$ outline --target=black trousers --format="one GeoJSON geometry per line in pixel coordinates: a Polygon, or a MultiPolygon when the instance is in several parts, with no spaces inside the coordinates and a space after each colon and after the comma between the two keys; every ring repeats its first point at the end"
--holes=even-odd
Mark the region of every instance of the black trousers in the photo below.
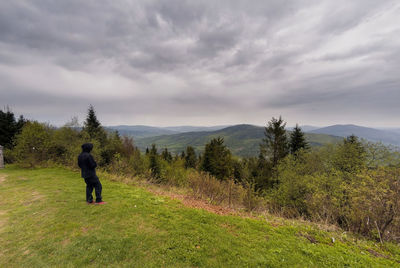
{"type": "Polygon", "coordinates": [[[90,203],[93,202],[93,194],[92,196],[93,189],[95,189],[96,201],[97,202],[102,202],[102,195],[101,197],[102,189],[102,185],[100,182],[98,177],[96,176],[88,178],[86,178],[84,179],[86,184],[86,201],[90,203]]]}

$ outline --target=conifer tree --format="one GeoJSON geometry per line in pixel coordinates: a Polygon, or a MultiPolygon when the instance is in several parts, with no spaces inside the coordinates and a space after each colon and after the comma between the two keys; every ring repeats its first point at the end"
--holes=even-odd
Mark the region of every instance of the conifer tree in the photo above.
{"type": "Polygon", "coordinates": [[[94,108],[92,105],[90,105],[88,111],[87,117],[84,123],[84,129],[89,135],[90,139],[98,139],[102,142],[105,138],[105,133],[100,123],[97,118],[94,108]]]}
{"type": "Polygon", "coordinates": [[[170,163],[171,161],[172,163],[172,156],[170,152],[169,152],[167,148],[165,148],[162,153],[161,155],[163,159],[170,163]]]}
{"type": "Polygon", "coordinates": [[[285,157],[289,152],[287,136],[285,128],[286,124],[280,116],[279,119],[273,118],[272,119],[265,128],[265,137],[260,147],[260,157],[270,161],[272,165],[272,167],[276,167],[279,161],[285,157]]]}
{"type": "Polygon", "coordinates": [[[205,145],[205,149],[203,157],[202,166],[201,170],[208,172],[212,175],[221,180],[225,179],[231,176],[232,170],[232,162],[230,150],[224,145],[224,139],[221,137],[212,139],[208,144],[205,145]]]}
{"type": "Polygon", "coordinates": [[[291,154],[296,154],[299,150],[304,149],[308,149],[309,147],[309,145],[305,138],[304,133],[298,125],[297,123],[296,126],[293,130],[290,136],[289,148],[291,154]]]}
{"type": "Polygon", "coordinates": [[[186,149],[185,164],[185,168],[196,168],[197,159],[195,151],[193,147],[189,146],[186,149]]]}
{"type": "Polygon", "coordinates": [[[13,142],[16,135],[20,133],[22,128],[26,122],[22,115],[19,117],[18,122],[15,118],[15,116],[13,112],[12,113],[8,107],[7,108],[7,109],[4,113],[1,109],[0,112],[0,145],[4,146],[6,148],[11,149],[13,146],[13,142]]]}
{"type": "Polygon", "coordinates": [[[159,161],[159,157],[156,146],[155,144],[152,144],[152,146],[149,152],[150,168],[152,176],[155,178],[160,178],[161,173],[161,169],[159,161]]]}

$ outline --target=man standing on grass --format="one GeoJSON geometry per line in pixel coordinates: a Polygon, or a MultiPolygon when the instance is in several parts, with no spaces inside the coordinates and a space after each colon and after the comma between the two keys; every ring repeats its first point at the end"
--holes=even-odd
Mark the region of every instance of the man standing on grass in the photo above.
{"type": "Polygon", "coordinates": [[[78,158],[78,165],[81,169],[81,175],[84,179],[86,184],[86,200],[88,204],[94,204],[93,199],[92,193],[94,187],[96,198],[96,204],[106,204],[102,200],[102,195],[101,197],[102,189],[102,185],[99,180],[96,174],[95,168],[97,167],[97,163],[95,161],[93,157],[90,153],[93,148],[93,144],[89,143],[82,144],[82,152],[78,158]]]}

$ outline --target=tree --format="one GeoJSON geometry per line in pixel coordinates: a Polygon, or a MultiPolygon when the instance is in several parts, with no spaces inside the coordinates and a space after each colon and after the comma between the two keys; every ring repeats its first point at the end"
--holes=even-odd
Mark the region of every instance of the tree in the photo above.
{"type": "Polygon", "coordinates": [[[172,161],[172,156],[170,152],[169,152],[167,148],[165,148],[162,153],[161,155],[162,159],[163,159],[169,163],[173,162],[172,161]]]}
{"type": "Polygon", "coordinates": [[[212,175],[221,180],[225,179],[230,176],[231,176],[232,172],[232,165],[231,154],[228,148],[224,144],[224,139],[221,137],[212,139],[208,144],[205,145],[205,149],[203,157],[202,170],[208,172],[212,175]]]}
{"type": "Polygon", "coordinates": [[[295,154],[300,150],[302,149],[305,150],[309,148],[309,145],[305,138],[304,133],[298,125],[297,123],[296,126],[293,130],[290,136],[289,149],[291,154],[295,154]]]}
{"type": "Polygon", "coordinates": [[[149,168],[150,166],[151,173],[154,178],[160,178],[161,174],[161,168],[159,160],[159,157],[155,143],[154,145],[153,143],[148,155],[150,163],[149,164],[149,168]]]}
{"type": "Polygon", "coordinates": [[[189,168],[196,168],[197,159],[195,151],[193,147],[189,146],[186,149],[185,159],[185,163],[184,165],[186,169],[189,168]]]}
{"type": "Polygon", "coordinates": [[[106,139],[106,135],[105,132],[97,118],[94,108],[92,105],[90,105],[88,111],[87,117],[84,123],[84,127],[83,128],[88,134],[90,138],[91,139],[95,139],[99,140],[103,145],[106,139]]]}
{"type": "Polygon", "coordinates": [[[0,112],[0,145],[4,146],[7,149],[11,149],[13,146],[14,140],[16,135],[20,133],[23,126],[26,122],[22,115],[19,117],[18,122],[15,118],[15,114],[8,109],[4,113],[1,109],[0,112]]]}
{"type": "Polygon", "coordinates": [[[27,122],[24,126],[20,134],[17,135],[16,139],[16,145],[14,151],[18,161],[25,166],[33,167],[43,161],[48,160],[50,156],[48,153],[50,147],[52,130],[47,126],[34,121],[35,122],[27,122]]]}
{"type": "Polygon", "coordinates": [[[272,119],[265,128],[265,137],[262,142],[260,146],[261,157],[265,158],[271,162],[273,167],[276,167],[279,161],[287,155],[289,151],[287,137],[285,128],[286,124],[280,116],[279,119],[273,118],[272,119]]]}

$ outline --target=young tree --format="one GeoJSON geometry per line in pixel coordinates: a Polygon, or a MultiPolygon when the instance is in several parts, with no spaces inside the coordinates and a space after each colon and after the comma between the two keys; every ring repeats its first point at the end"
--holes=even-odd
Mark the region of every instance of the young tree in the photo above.
{"type": "Polygon", "coordinates": [[[106,134],[100,123],[97,118],[94,108],[92,105],[90,105],[88,111],[87,117],[84,123],[84,125],[83,130],[87,132],[90,138],[91,139],[95,139],[99,140],[103,145],[106,139],[106,134]]]}
{"type": "Polygon", "coordinates": [[[202,170],[208,172],[212,175],[221,180],[228,178],[232,173],[232,162],[230,150],[224,145],[224,139],[221,137],[212,139],[208,144],[205,145],[205,149],[203,157],[202,170]]]}
{"type": "Polygon", "coordinates": [[[186,149],[185,164],[184,164],[186,169],[189,168],[196,168],[197,159],[195,151],[193,147],[189,146],[186,149]]]}
{"type": "Polygon", "coordinates": [[[279,161],[287,155],[289,151],[287,137],[285,128],[286,124],[280,116],[279,119],[273,118],[272,119],[265,128],[265,137],[262,142],[260,146],[261,157],[271,162],[273,167],[276,167],[279,161]]]}
{"type": "Polygon", "coordinates": [[[161,174],[161,169],[158,152],[155,144],[152,144],[152,146],[150,150],[148,155],[149,157],[149,165],[151,172],[152,176],[155,178],[160,178],[161,174]]]}
{"type": "Polygon", "coordinates": [[[305,149],[305,150],[309,148],[309,145],[305,138],[304,133],[298,125],[297,123],[296,126],[293,130],[290,136],[289,149],[291,154],[295,154],[301,149],[305,149]]]}
{"type": "Polygon", "coordinates": [[[161,155],[162,159],[163,159],[169,163],[173,162],[172,161],[172,156],[170,152],[169,152],[167,148],[165,148],[162,153],[161,155]]]}

